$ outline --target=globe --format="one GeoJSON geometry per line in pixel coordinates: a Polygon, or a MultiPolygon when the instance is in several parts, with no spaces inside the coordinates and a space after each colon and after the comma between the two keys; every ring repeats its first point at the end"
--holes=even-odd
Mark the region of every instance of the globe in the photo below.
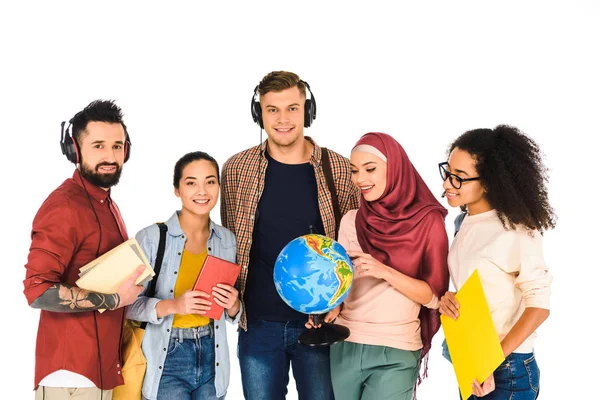
{"type": "Polygon", "coordinates": [[[353,267],[352,262],[345,250],[337,241],[319,234],[309,234],[297,238],[288,243],[281,251],[276,260],[274,268],[274,283],[280,297],[292,308],[297,311],[308,314],[321,314],[329,311],[341,304],[348,294],[351,288],[353,280],[353,267]]]}

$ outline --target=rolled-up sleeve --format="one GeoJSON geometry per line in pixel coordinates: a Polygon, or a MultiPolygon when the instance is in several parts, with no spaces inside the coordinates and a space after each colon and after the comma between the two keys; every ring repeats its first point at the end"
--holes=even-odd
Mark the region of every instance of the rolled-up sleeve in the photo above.
{"type": "Polygon", "coordinates": [[[543,243],[541,234],[537,231],[532,233],[523,232],[519,234],[520,264],[516,281],[516,286],[521,290],[524,302],[526,307],[550,309],[551,285],[553,278],[549,272],[543,256],[543,243]]]}
{"type": "MultiPolygon", "coordinates": [[[[127,307],[127,318],[134,320],[155,324],[159,324],[163,322],[164,318],[157,318],[156,306],[160,299],[153,297],[146,297],[151,281],[145,283],[144,290],[139,296],[134,303],[127,307]]],[[[142,230],[136,234],[136,239],[144,252],[150,264],[155,268],[157,245],[157,240],[152,240],[152,235],[159,237],[159,230],[156,224],[142,230]]],[[[154,275],[153,279],[158,279],[158,275],[154,275]]]]}
{"type": "Polygon", "coordinates": [[[31,237],[32,241],[26,266],[26,277],[23,282],[25,295],[30,305],[51,286],[63,280],[63,276],[76,250],[79,246],[76,225],[73,221],[73,209],[69,207],[67,202],[47,201],[42,206],[33,221],[31,237]]]}

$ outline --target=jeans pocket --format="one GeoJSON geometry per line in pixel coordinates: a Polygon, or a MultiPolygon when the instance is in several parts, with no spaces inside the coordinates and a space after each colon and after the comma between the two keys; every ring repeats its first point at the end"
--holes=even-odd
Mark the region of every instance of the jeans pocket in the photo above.
{"type": "Polygon", "coordinates": [[[175,338],[171,338],[169,342],[169,344],[167,352],[167,356],[170,356],[175,353],[180,346],[179,340],[175,338]]]}
{"type": "Polygon", "coordinates": [[[539,388],[540,372],[534,354],[530,358],[526,359],[523,363],[528,375],[529,380],[529,384],[531,388],[537,395],[539,392],[539,388]]]}
{"type": "Polygon", "coordinates": [[[513,377],[511,361],[510,356],[498,367],[497,367],[493,374],[496,388],[498,393],[502,391],[508,393],[512,392],[513,384],[513,377]]]}

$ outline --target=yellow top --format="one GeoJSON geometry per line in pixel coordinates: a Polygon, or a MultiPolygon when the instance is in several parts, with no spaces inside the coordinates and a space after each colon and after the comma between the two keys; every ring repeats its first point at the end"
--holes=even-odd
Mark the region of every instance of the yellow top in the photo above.
{"type": "MultiPolygon", "coordinates": [[[[178,277],[175,286],[174,296],[176,298],[188,290],[192,289],[201,270],[204,262],[207,256],[207,251],[205,250],[199,254],[192,254],[184,249],[178,274],[178,277]]],[[[201,315],[195,314],[182,315],[175,313],[172,328],[190,328],[208,325],[212,319],[201,315]]]]}

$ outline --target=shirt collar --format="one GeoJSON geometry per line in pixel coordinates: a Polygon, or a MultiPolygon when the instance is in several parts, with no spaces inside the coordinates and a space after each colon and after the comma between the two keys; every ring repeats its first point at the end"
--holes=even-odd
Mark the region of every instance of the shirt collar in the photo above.
{"type": "Polygon", "coordinates": [[[110,190],[105,190],[102,188],[93,184],[87,180],[82,177],[80,171],[76,169],[73,175],[73,180],[87,192],[90,197],[103,204],[107,199],[110,199],[110,190]]]}
{"type": "MultiPolygon", "coordinates": [[[[180,236],[184,234],[184,233],[180,225],[179,218],[180,213],[181,215],[181,210],[177,210],[166,222],[169,234],[173,236],[180,236]]],[[[209,224],[210,234],[209,239],[211,239],[214,233],[219,239],[223,239],[216,228],[216,224],[211,220],[209,220],[209,224]]]]}

